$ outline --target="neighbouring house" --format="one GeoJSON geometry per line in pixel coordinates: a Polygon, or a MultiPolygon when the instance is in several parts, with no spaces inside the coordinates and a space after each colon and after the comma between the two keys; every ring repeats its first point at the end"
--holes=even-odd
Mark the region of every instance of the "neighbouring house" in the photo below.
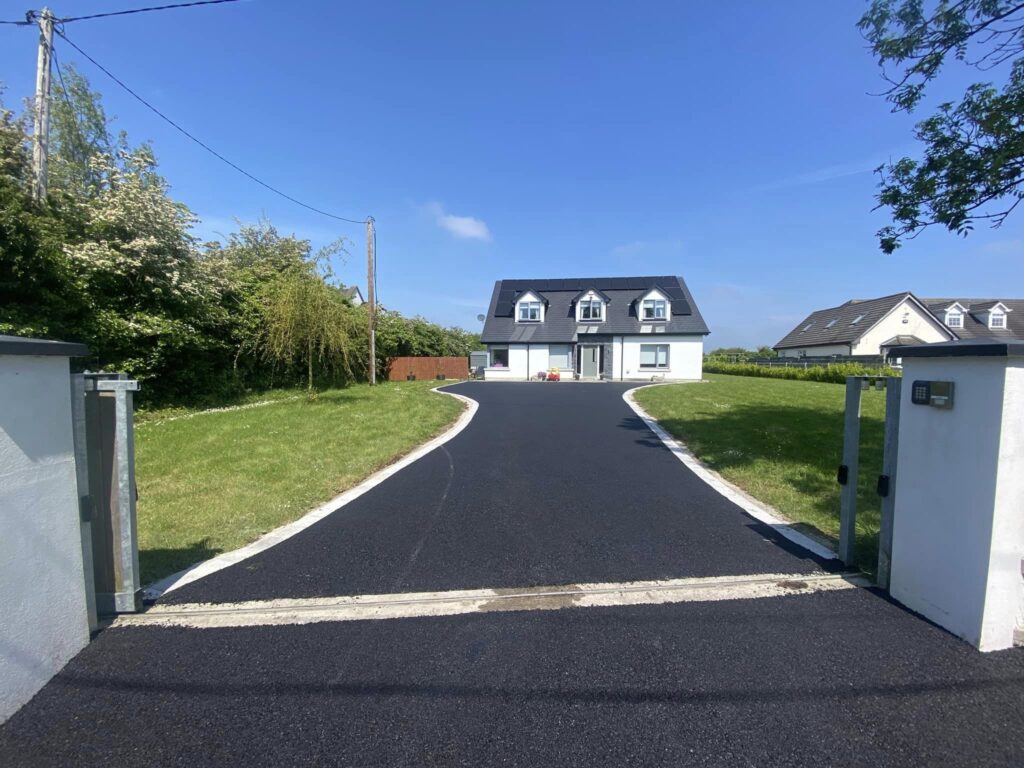
{"type": "Polygon", "coordinates": [[[891,348],[948,341],[964,338],[1024,338],[1024,300],[998,299],[920,299],[908,292],[873,299],[849,301],[839,306],[812,312],[773,347],[782,357],[865,356],[887,356],[891,348]]]}
{"type": "Polygon", "coordinates": [[[557,367],[562,375],[587,380],[689,380],[702,378],[703,341],[709,331],[683,278],[675,276],[645,277],[504,280],[496,281],[481,336],[490,356],[484,379],[528,380],[557,367]]]}
{"type": "Polygon", "coordinates": [[[353,306],[359,306],[365,303],[364,299],[358,286],[348,286],[340,289],[340,292],[344,298],[348,299],[353,306]]]}

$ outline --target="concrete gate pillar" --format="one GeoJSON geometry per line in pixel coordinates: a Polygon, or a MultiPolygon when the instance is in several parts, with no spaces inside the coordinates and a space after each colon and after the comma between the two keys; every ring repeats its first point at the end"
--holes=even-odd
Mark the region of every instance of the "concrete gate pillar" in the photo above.
{"type": "Polygon", "coordinates": [[[69,357],[87,354],[82,345],[0,335],[0,580],[0,723],[26,702],[90,640],[83,564],[82,539],[72,429],[69,357]]]}
{"type": "Polygon", "coordinates": [[[1021,573],[1024,554],[1024,341],[970,340],[902,348],[893,354],[903,358],[904,373],[899,434],[899,468],[894,511],[890,593],[895,599],[985,651],[1011,647],[1024,610],[1024,580],[1021,573]]]}

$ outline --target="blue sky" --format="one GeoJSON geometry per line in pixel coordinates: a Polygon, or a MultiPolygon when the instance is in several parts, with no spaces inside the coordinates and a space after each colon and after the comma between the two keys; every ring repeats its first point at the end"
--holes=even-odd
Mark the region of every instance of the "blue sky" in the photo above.
{"type": "MultiPolygon", "coordinates": [[[[893,115],[877,93],[883,83],[855,25],[866,4],[860,0],[689,3],[671,2],[284,2],[251,0],[233,4],[68,24],[67,36],[168,114],[237,163],[302,200],[355,219],[371,213],[378,222],[380,298],[388,307],[477,331],[495,278],[675,273],[685,276],[712,330],[709,347],[772,344],[812,309],[909,289],[922,296],[1024,296],[1024,215],[963,240],[945,232],[927,233],[890,257],[879,252],[874,232],[887,221],[884,211],[873,211],[873,166],[915,150],[910,130],[916,116],[893,115]]],[[[103,94],[108,111],[135,141],[152,140],[173,192],[203,219],[198,233],[207,238],[265,214],[281,229],[322,244],[344,234],[353,240],[350,259],[335,266],[342,281],[365,285],[363,230],[312,214],[268,192],[217,161],[163,123],[58,40],[61,61],[75,61],[103,94]]],[[[0,26],[0,76],[10,105],[33,91],[36,37],[30,29],[0,26]]],[[[138,7],[130,0],[55,0],[58,16],[138,7]]],[[[969,75],[953,68],[931,102],[960,92],[969,75]]],[[[24,1],[2,0],[3,18],[21,17],[24,1]]]]}

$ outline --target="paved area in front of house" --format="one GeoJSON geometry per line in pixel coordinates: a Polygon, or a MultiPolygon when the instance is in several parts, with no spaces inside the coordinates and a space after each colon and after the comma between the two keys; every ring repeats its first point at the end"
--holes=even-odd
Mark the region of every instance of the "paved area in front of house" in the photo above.
{"type": "Polygon", "coordinates": [[[0,730],[0,765],[521,765],[525,766],[718,765],[1024,765],[1024,652],[982,654],[868,589],[814,587],[837,582],[826,567],[753,521],[698,480],[657,442],[622,402],[620,385],[465,384],[456,389],[482,403],[476,418],[461,435],[331,516],[275,548],[168,595],[158,610],[188,614],[199,602],[252,604],[260,623],[251,626],[202,624],[117,628],[106,631],[0,730]],[[567,599],[565,605],[509,604],[534,587],[604,585],[621,591],[641,579],[661,586],[622,594],[640,602],[571,607],[596,596],[567,599]],[[437,616],[410,600],[410,591],[451,601],[451,589],[482,603],[437,616]],[[322,610],[338,611],[314,623],[271,620],[275,606],[322,610]],[[370,619],[343,611],[376,609],[368,595],[398,612],[370,619]],[[658,599],[710,583],[709,599],[658,599]],[[792,576],[784,582],[765,583],[768,574],[792,576]],[[737,585],[762,592],[728,594],[737,585]]]}
{"type": "Polygon", "coordinates": [[[679,464],[620,397],[631,385],[565,383],[466,383],[450,388],[481,403],[475,418],[460,435],[331,516],[281,544],[242,563],[167,594],[166,602],[217,602],[280,598],[499,587],[515,587],[761,573],[814,572],[826,566],[744,513],[679,464]]]}

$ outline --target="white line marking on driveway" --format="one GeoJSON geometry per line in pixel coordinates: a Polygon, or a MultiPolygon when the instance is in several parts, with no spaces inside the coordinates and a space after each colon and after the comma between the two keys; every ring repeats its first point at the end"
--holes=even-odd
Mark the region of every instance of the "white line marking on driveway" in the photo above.
{"type": "Polygon", "coordinates": [[[823,559],[836,559],[836,553],[829,548],[794,528],[792,523],[784,518],[769,506],[755,499],[729,482],[694,456],[684,444],[674,438],[651,416],[635,400],[632,394],[638,390],[652,386],[666,386],[662,384],[651,384],[630,389],[623,394],[624,401],[643,420],[646,425],[681,462],[707,484],[739,507],[750,516],[768,525],[784,537],[823,559]]]}
{"type": "Polygon", "coordinates": [[[398,472],[452,439],[468,426],[479,406],[476,400],[435,387],[432,391],[455,398],[466,403],[467,407],[453,425],[445,432],[420,446],[394,463],[378,471],[365,480],[294,521],[271,531],[255,541],[238,549],[219,555],[157,581],[144,589],[144,598],[152,601],[166,593],[242,561],[270,548],[295,535],[340,509],[398,472]]]}
{"type": "Polygon", "coordinates": [[[141,614],[120,616],[113,627],[163,626],[204,629],[277,625],[296,625],[313,623],[445,616],[494,611],[521,611],[701,602],[764,598],[844,590],[867,585],[867,581],[859,577],[830,574],[759,574],[755,575],[685,578],[669,580],[579,584],[560,586],[513,589],[484,589],[312,598],[293,598],[231,603],[203,603],[155,606],[141,614]]]}

